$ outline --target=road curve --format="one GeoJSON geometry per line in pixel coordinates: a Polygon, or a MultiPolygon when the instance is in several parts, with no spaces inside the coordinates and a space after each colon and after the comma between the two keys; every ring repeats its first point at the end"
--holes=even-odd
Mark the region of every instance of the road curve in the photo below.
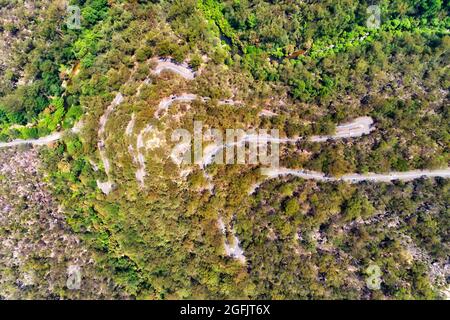
{"type": "Polygon", "coordinates": [[[172,104],[176,102],[191,102],[197,99],[198,96],[194,94],[185,93],[178,96],[176,95],[172,95],[168,97],[162,99],[159,104],[157,109],[154,114],[154,117],[158,119],[162,117],[167,111],[172,104]]]}
{"type": "MultiPolygon", "coordinates": [[[[358,137],[369,133],[374,130],[373,125],[374,120],[370,117],[362,117],[352,120],[354,121],[337,126],[336,134],[328,136],[311,136],[308,140],[312,142],[323,142],[329,139],[336,139],[352,137],[358,137]]],[[[204,157],[203,165],[205,166],[209,165],[214,157],[222,148],[240,145],[247,142],[268,143],[294,143],[303,139],[302,137],[284,138],[273,137],[269,135],[265,135],[247,134],[235,143],[228,145],[224,144],[212,147],[212,146],[207,147],[207,151],[204,157]]],[[[160,107],[162,103],[164,107],[168,108],[172,102],[176,100],[175,98],[167,98],[160,103],[160,107]]]]}
{"type": "Polygon", "coordinates": [[[353,137],[359,137],[366,134],[370,134],[370,132],[374,130],[373,125],[374,120],[370,117],[366,116],[367,117],[361,117],[357,118],[350,122],[339,125],[336,128],[336,132],[334,135],[324,136],[312,136],[309,140],[313,142],[321,142],[325,141],[329,139],[337,139],[353,137]]]}
{"type": "Polygon", "coordinates": [[[157,61],[157,65],[153,70],[153,74],[159,75],[162,72],[167,70],[175,73],[188,80],[193,80],[195,76],[195,72],[193,72],[191,68],[185,63],[181,64],[176,64],[172,62],[168,59],[159,58],[157,61]]]}

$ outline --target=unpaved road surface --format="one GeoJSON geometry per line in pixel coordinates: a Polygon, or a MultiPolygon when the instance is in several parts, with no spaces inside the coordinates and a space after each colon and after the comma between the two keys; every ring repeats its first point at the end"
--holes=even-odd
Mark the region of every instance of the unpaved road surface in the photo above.
{"type": "MultiPolygon", "coordinates": [[[[172,104],[176,102],[191,102],[199,99],[203,102],[209,101],[212,99],[208,97],[201,97],[195,94],[189,93],[184,93],[180,95],[172,95],[161,100],[156,111],[155,112],[154,117],[158,119],[162,117],[167,111],[172,104]]],[[[226,99],[220,100],[218,102],[219,105],[228,105],[232,106],[241,104],[241,101],[235,101],[231,99],[226,99]]]]}
{"type": "Polygon", "coordinates": [[[153,71],[154,74],[158,75],[162,72],[167,70],[175,73],[188,80],[193,80],[195,76],[195,71],[194,73],[190,67],[185,63],[181,64],[176,64],[172,62],[169,60],[161,58],[157,60],[157,65],[156,67],[153,71]]]}
{"type": "Polygon", "coordinates": [[[108,177],[108,181],[104,182],[97,180],[97,186],[101,189],[103,193],[108,194],[111,192],[113,186],[113,182],[111,181],[109,176],[111,167],[109,160],[106,154],[105,143],[105,138],[104,136],[107,122],[109,117],[116,107],[122,103],[125,97],[119,91],[111,103],[107,108],[104,114],[100,117],[98,133],[98,137],[99,139],[97,144],[101,160],[103,164],[105,172],[108,177]]]}
{"type": "Polygon", "coordinates": [[[363,181],[382,182],[388,182],[396,180],[409,181],[423,177],[433,177],[450,178],[450,168],[431,170],[415,170],[403,172],[392,172],[384,174],[369,173],[363,174],[346,174],[340,177],[330,177],[325,175],[324,173],[311,171],[291,169],[287,168],[261,168],[261,174],[267,178],[252,185],[248,193],[249,195],[254,193],[264,181],[278,177],[291,175],[294,176],[309,180],[315,180],[328,182],[339,181],[344,181],[350,183],[358,183],[363,181]]]}
{"type": "Polygon", "coordinates": [[[401,172],[392,172],[384,174],[369,173],[363,174],[347,174],[340,177],[331,177],[319,172],[281,168],[262,168],[261,173],[270,179],[275,177],[289,175],[297,176],[306,179],[311,179],[323,181],[344,181],[352,183],[357,183],[363,181],[386,182],[397,180],[407,181],[416,179],[422,177],[435,177],[450,178],[450,168],[431,170],[417,170],[401,172]]]}
{"type": "Polygon", "coordinates": [[[325,136],[314,136],[310,138],[310,141],[315,142],[321,142],[325,141],[329,139],[336,139],[354,137],[359,137],[363,135],[368,134],[375,129],[371,126],[373,125],[373,119],[370,117],[359,117],[348,123],[337,126],[335,135],[325,136]]]}
{"type": "MultiPolygon", "coordinates": [[[[28,144],[39,145],[45,145],[58,140],[61,138],[64,132],[55,132],[51,134],[50,135],[35,139],[18,139],[8,142],[0,142],[0,148],[5,148],[12,147],[20,145],[28,144]]],[[[81,120],[80,122],[76,123],[70,131],[75,133],[79,133],[83,124],[82,124],[81,120]]]]}
{"type": "Polygon", "coordinates": [[[114,111],[115,107],[122,103],[124,99],[123,95],[119,91],[116,95],[111,104],[107,108],[104,114],[100,118],[98,134],[99,140],[97,144],[99,149],[100,157],[103,163],[106,174],[109,175],[110,169],[110,164],[108,159],[106,155],[105,146],[104,134],[105,132],[106,124],[111,113],[114,111]]]}
{"type": "Polygon", "coordinates": [[[36,139],[29,139],[23,140],[25,139],[19,139],[8,142],[0,142],[0,148],[4,148],[16,146],[26,144],[40,145],[44,145],[58,140],[61,138],[62,134],[61,132],[56,132],[47,136],[36,139]]]}
{"type": "MultiPolygon", "coordinates": [[[[374,130],[373,126],[373,119],[370,117],[361,117],[355,119],[351,122],[337,126],[336,134],[328,136],[314,136],[308,139],[309,141],[316,142],[323,142],[329,139],[336,139],[352,137],[358,137],[369,133],[374,130]]],[[[206,153],[204,157],[203,166],[209,165],[214,157],[222,148],[240,145],[247,142],[250,143],[294,143],[303,139],[302,137],[290,138],[284,138],[274,137],[270,135],[265,135],[247,134],[239,139],[236,143],[230,144],[224,144],[215,146],[211,146],[206,147],[206,153]]],[[[164,107],[168,103],[171,101],[165,102],[164,107]]]]}
{"type": "Polygon", "coordinates": [[[154,117],[158,119],[164,115],[172,104],[176,102],[191,102],[197,99],[197,95],[193,94],[186,93],[178,96],[176,95],[172,95],[161,100],[156,111],[155,112],[154,117]]]}

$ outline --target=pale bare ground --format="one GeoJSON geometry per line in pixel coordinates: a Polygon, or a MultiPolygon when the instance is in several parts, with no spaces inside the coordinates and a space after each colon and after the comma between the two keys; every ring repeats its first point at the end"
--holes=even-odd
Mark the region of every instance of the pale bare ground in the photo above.
{"type": "Polygon", "coordinates": [[[135,124],[135,115],[133,112],[132,115],[131,119],[128,124],[126,128],[125,133],[127,136],[131,136],[133,132],[135,124]]]}
{"type": "Polygon", "coordinates": [[[258,115],[262,117],[273,117],[278,115],[278,114],[271,111],[267,109],[263,109],[258,115]]]}
{"type": "Polygon", "coordinates": [[[397,180],[404,181],[409,181],[424,177],[433,177],[450,178],[450,168],[431,170],[414,170],[402,172],[390,172],[385,174],[371,173],[360,174],[354,173],[350,174],[346,174],[340,177],[330,177],[325,175],[324,173],[312,171],[291,169],[287,168],[261,168],[261,174],[266,177],[265,179],[252,185],[249,191],[249,194],[253,194],[259,186],[267,180],[283,176],[287,176],[290,175],[310,180],[315,180],[328,182],[339,181],[344,181],[350,183],[358,183],[363,181],[382,182],[389,182],[397,180]]]}
{"type": "MultiPolygon", "coordinates": [[[[211,101],[211,98],[207,97],[201,97],[195,94],[189,93],[184,93],[179,95],[172,95],[168,97],[163,98],[160,102],[157,109],[154,114],[154,117],[158,119],[165,115],[167,111],[173,103],[178,102],[190,102],[194,101],[198,99],[203,102],[211,101]]],[[[242,104],[242,101],[237,101],[230,99],[225,99],[217,101],[219,105],[228,105],[232,106],[242,104]]]]}
{"type": "MultiPolygon", "coordinates": [[[[112,190],[113,183],[109,177],[110,169],[110,163],[105,152],[105,143],[104,136],[107,120],[116,107],[122,103],[124,99],[122,93],[118,92],[112,102],[107,108],[105,112],[100,118],[98,134],[99,139],[97,143],[101,160],[108,178],[107,182],[96,181],[98,186],[106,195],[112,190]]],[[[157,65],[153,72],[153,74],[159,75],[162,71],[167,70],[174,72],[186,79],[191,80],[195,77],[195,73],[189,68],[187,64],[176,64],[168,60],[160,58],[161,59],[157,59],[157,65]]],[[[145,160],[143,155],[139,152],[137,159],[140,166],[136,173],[136,179],[142,184],[144,183],[145,169],[145,160]]],[[[157,112],[155,112],[155,118],[161,110],[166,111],[173,102],[171,98],[168,102],[164,98],[161,102],[157,112]]],[[[135,115],[132,113],[132,117],[126,128],[125,134],[129,136],[131,135],[135,124],[135,115]]],[[[138,135],[138,144],[137,149],[139,150],[141,144],[143,144],[142,135],[151,129],[147,126],[145,130],[138,135]]],[[[150,83],[150,79],[146,78],[138,88],[137,93],[139,96],[142,85],[150,83]]],[[[182,96],[175,100],[189,101],[190,95],[188,95],[188,98],[182,96]]]]}
{"type": "MultiPolygon", "coordinates": [[[[55,132],[51,134],[50,135],[35,139],[18,139],[8,142],[0,142],[0,148],[5,148],[28,144],[37,145],[45,145],[54,142],[58,140],[63,136],[64,132],[55,132]]],[[[74,133],[79,133],[83,125],[84,124],[80,121],[76,123],[70,131],[74,133]]]]}
{"type": "Polygon", "coordinates": [[[113,183],[110,181],[102,182],[98,180],[96,182],[99,189],[105,194],[109,194],[111,192],[113,187],[113,183]]]}
{"type": "MultiPolygon", "coordinates": [[[[401,180],[405,181],[412,180],[422,177],[437,177],[450,178],[450,168],[434,170],[415,170],[403,172],[392,172],[385,174],[368,173],[366,174],[347,174],[339,178],[329,177],[322,173],[284,168],[270,168],[262,170],[263,175],[270,179],[278,176],[291,175],[297,176],[306,179],[313,179],[323,181],[344,181],[352,183],[356,183],[362,181],[387,182],[395,180],[401,180]]],[[[329,139],[333,139],[347,137],[355,137],[370,133],[374,129],[371,127],[373,120],[369,117],[360,117],[349,123],[338,126],[336,135],[330,136],[320,136],[312,137],[310,141],[323,141],[329,139]]],[[[207,166],[212,162],[214,157],[219,151],[225,147],[235,146],[248,142],[272,142],[277,143],[294,142],[299,140],[299,138],[274,138],[268,135],[264,137],[249,134],[244,136],[237,142],[230,144],[224,144],[213,146],[208,146],[202,162],[203,167],[207,166]]],[[[9,142],[0,142],[0,148],[11,147],[24,144],[43,145],[59,140],[64,132],[56,132],[47,136],[36,139],[19,139],[9,142]]],[[[123,101],[123,95],[118,93],[100,120],[100,126],[98,132],[99,136],[104,135],[107,119],[117,105],[123,101]]],[[[193,101],[199,97],[193,94],[184,94],[180,96],[172,96],[161,101],[160,106],[161,110],[166,109],[173,103],[177,101],[193,101]]],[[[104,140],[101,138],[98,143],[101,158],[107,175],[110,171],[110,164],[104,152],[104,140]]],[[[142,183],[143,178],[142,169],[143,155],[139,155],[141,167],[137,176],[138,180],[142,183]]],[[[110,183],[103,183],[99,182],[98,184],[102,191],[111,190],[110,183]]],[[[76,125],[71,131],[76,132],[80,131],[80,125],[76,125]]],[[[258,185],[254,185],[251,191],[254,191],[258,185]]],[[[129,129],[126,134],[130,134],[129,129]]]]}
{"type": "Polygon", "coordinates": [[[101,161],[102,161],[105,172],[109,181],[103,182],[97,180],[97,186],[101,189],[104,194],[109,194],[112,190],[113,183],[109,176],[110,172],[110,163],[108,158],[106,154],[105,145],[105,139],[104,135],[106,127],[107,122],[109,117],[116,107],[122,103],[124,99],[122,93],[118,92],[115,97],[111,103],[107,108],[105,112],[100,118],[99,124],[98,135],[99,139],[97,144],[100,156],[101,161]]]}
{"type": "Polygon", "coordinates": [[[232,243],[229,243],[226,236],[227,230],[227,228],[224,223],[220,215],[217,221],[217,225],[219,229],[224,237],[224,246],[225,254],[230,257],[237,259],[240,263],[245,264],[246,260],[243,249],[241,248],[239,239],[238,238],[235,234],[233,230],[229,231],[231,232],[232,239],[232,243]]]}
{"type": "Polygon", "coordinates": [[[154,114],[154,117],[158,119],[162,117],[167,111],[172,104],[176,102],[191,102],[197,99],[197,95],[188,93],[185,93],[178,96],[176,95],[172,95],[168,97],[162,99],[159,104],[157,109],[154,114]]]}
{"type": "MultiPolygon", "coordinates": [[[[246,258],[245,260],[244,252],[240,246],[240,242],[236,235],[232,231],[232,243],[229,243],[226,237],[226,228],[220,216],[218,220],[218,225],[224,236],[224,246],[225,254],[228,256],[238,260],[243,264],[245,264],[246,258]]],[[[158,119],[165,115],[172,104],[176,102],[190,102],[199,99],[205,102],[211,99],[207,97],[200,97],[194,94],[189,93],[185,93],[178,96],[174,95],[162,99],[154,115],[154,117],[158,119]]],[[[153,73],[158,74],[164,70],[169,70],[178,74],[186,79],[191,80],[195,77],[195,73],[185,65],[178,65],[166,60],[159,59],[158,64],[153,73]]],[[[135,176],[142,186],[144,184],[145,170],[145,160],[142,154],[139,153],[139,162],[140,166],[135,176]]],[[[212,195],[214,191],[214,186],[212,183],[211,178],[204,170],[204,175],[208,183],[208,188],[212,195]]],[[[229,99],[224,100],[220,100],[218,104],[233,105],[240,104],[240,101],[236,101],[229,99]]],[[[143,141],[138,141],[138,148],[143,145],[143,141]]],[[[175,157],[174,152],[172,152],[171,158],[175,157]]]]}
{"type": "Polygon", "coordinates": [[[116,95],[111,104],[107,108],[104,114],[100,117],[98,134],[99,140],[97,144],[99,149],[100,157],[103,163],[106,174],[109,175],[110,171],[110,164],[105,152],[105,144],[104,135],[107,121],[110,115],[118,105],[122,103],[124,99],[123,95],[119,91],[116,95]]]}
{"type": "MultiPolygon", "coordinates": [[[[136,153],[132,145],[129,146],[129,150],[138,166],[138,168],[135,173],[136,179],[142,188],[144,185],[146,173],[145,155],[140,150],[146,147],[145,146],[144,135],[150,132],[153,128],[153,126],[149,124],[139,132],[136,142],[136,153]]],[[[152,73],[158,75],[165,71],[171,71],[188,80],[193,80],[196,74],[186,63],[178,64],[171,62],[170,59],[156,58],[156,66],[152,71],[152,73]]],[[[194,94],[185,93],[178,96],[174,95],[164,98],[160,102],[157,109],[154,114],[154,118],[158,119],[165,115],[170,106],[175,102],[190,102],[196,100],[198,97],[194,94]]],[[[130,136],[134,128],[135,122],[135,118],[133,113],[132,118],[127,127],[126,134],[130,136]]],[[[144,83],[149,83],[149,79],[145,79],[144,83]]],[[[140,93],[140,86],[138,91],[140,93]]]]}
{"type": "Polygon", "coordinates": [[[217,155],[225,148],[230,148],[243,145],[246,143],[257,145],[272,143],[278,144],[283,143],[289,143],[299,141],[299,138],[281,138],[272,136],[268,134],[245,133],[237,138],[236,142],[228,143],[221,143],[217,144],[213,143],[206,146],[203,151],[203,157],[201,163],[202,167],[204,168],[211,164],[214,160],[217,155]]]}
{"type": "MultiPolygon", "coordinates": [[[[292,175],[307,179],[312,179],[322,181],[345,181],[351,183],[357,183],[363,181],[386,182],[397,180],[407,181],[417,179],[421,177],[435,177],[450,178],[450,169],[446,168],[434,170],[415,170],[403,172],[390,172],[385,174],[369,173],[363,174],[353,173],[344,175],[340,177],[331,177],[327,176],[323,173],[303,170],[298,170],[286,168],[263,168],[261,172],[267,177],[266,179],[274,178],[279,176],[292,175]]],[[[246,143],[289,143],[298,141],[302,138],[280,138],[269,135],[244,134],[232,143],[209,144],[204,149],[201,165],[204,169],[213,162],[215,158],[223,149],[242,145],[246,143]]],[[[374,123],[371,117],[360,117],[349,123],[338,126],[337,135],[318,138],[315,141],[323,141],[331,138],[333,139],[347,137],[354,137],[369,133],[374,129],[370,126],[374,123]]],[[[248,193],[252,194],[262,182],[253,185],[248,193]]]]}
{"type": "Polygon", "coordinates": [[[146,167],[144,154],[139,150],[143,149],[147,149],[146,148],[144,140],[144,135],[152,131],[153,130],[153,126],[149,124],[141,130],[137,137],[136,146],[137,151],[137,155],[136,157],[139,167],[135,174],[137,180],[140,184],[142,188],[144,185],[144,180],[146,173],[145,169],[146,167]]]}
{"type": "Polygon", "coordinates": [[[56,132],[47,136],[36,139],[19,139],[8,142],[0,142],[0,148],[5,148],[12,147],[25,144],[42,145],[48,144],[52,142],[56,141],[60,139],[62,135],[62,132],[56,132]]]}
{"type": "Polygon", "coordinates": [[[325,136],[312,136],[309,140],[313,142],[321,142],[325,141],[329,139],[339,139],[353,137],[359,137],[366,134],[370,134],[370,132],[374,130],[373,126],[374,120],[370,117],[359,117],[348,123],[343,124],[337,126],[335,135],[325,136]]]}
{"type": "Polygon", "coordinates": [[[386,182],[397,180],[408,181],[424,177],[435,177],[450,178],[450,168],[431,170],[416,170],[401,172],[391,172],[384,174],[379,173],[351,174],[346,174],[340,177],[330,177],[325,175],[324,173],[311,171],[299,170],[284,168],[262,168],[261,173],[270,179],[275,177],[289,175],[297,176],[306,179],[311,179],[323,181],[344,181],[352,183],[357,183],[363,181],[386,182]]]}
{"type": "Polygon", "coordinates": [[[178,64],[171,62],[170,59],[168,59],[160,58],[156,60],[157,64],[153,71],[154,74],[159,75],[161,72],[166,71],[171,71],[175,73],[188,80],[193,80],[195,76],[195,73],[186,63],[178,64]]]}
{"type": "MultiPolygon", "coordinates": [[[[274,137],[268,134],[246,134],[238,139],[235,143],[229,144],[209,145],[205,150],[203,165],[204,167],[209,165],[213,160],[214,156],[220,152],[223,148],[237,146],[247,143],[259,143],[257,144],[266,143],[295,143],[303,139],[302,137],[284,138],[274,137]]],[[[358,137],[369,133],[375,129],[372,126],[374,120],[370,117],[361,117],[353,120],[353,121],[338,126],[335,135],[327,136],[314,136],[308,139],[309,141],[316,142],[322,142],[331,139],[335,139],[353,137],[358,137]]]]}
{"type": "MultiPolygon", "coordinates": [[[[310,172],[285,168],[263,169],[262,174],[268,176],[265,180],[253,185],[250,191],[252,193],[267,179],[288,175],[292,175],[307,179],[312,179],[322,181],[346,181],[352,183],[363,181],[372,181],[385,182],[395,180],[412,180],[423,176],[448,178],[450,174],[450,169],[432,170],[417,170],[406,172],[393,172],[386,174],[348,174],[339,178],[329,177],[319,172],[310,172]]],[[[350,122],[337,126],[335,135],[326,136],[314,136],[308,139],[313,142],[321,142],[330,139],[336,139],[354,137],[359,137],[374,130],[373,126],[373,119],[369,117],[360,117],[350,122]]],[[[276,138],[269,136],[260,136],[249,134],[232,144],[223,144],[207,148],[202,163],[204,168],[211,163],[215,155],[223,148],[238,145],[249,142],[265,143],[269,142],[278,143],[287,143],[299,141],[304,138],[276,138]]],[[[110,166],[104,150],[105,142],[103,137],[108,117],[123,100],[123,95],[119,92],[100,119],[98,134],[99,138],[98,147],[105,171],[109,176],[110,166]]],[[[191,102],[198,99],[205,102],[211,99],[207,97],[200,97],[195,94],[185,93],[178,96],[174,95],[162,99],[154,116],[158,118],[165,114],[171,105],[176,102],[191,102]]],[[[165,70],[173,72],[188,80],[194,79],[195,74],[186,64],[178,65],[166,60],[159,59],[157,66],[152,73],[159,74],[165,70]]],[[[29,143],[39,145],[47,144],[61,138],[62,132],[57,132],[48,136],[37,139],[22,140],[0,143],[0,148],[29,143]]],[[[225,239],[224,247],[227,255],[245,263],[245,257],[237,236],[232,234],[233,240],[231,244],[225,239]]],[[[138,151],[137,159],[139,167],[136,173],[136,178],[143,186],[145,174],[145,156],[138,151]]],[[[98,187],[106,194],[112,191],[113,183],[109,178],[106,182],[97,181],[98,187]]],[[[142,135],[152,128],[148,125],[138,137],[137,149],[144,147],[142,135]]],[[[134,113],[124,134],[131,135],[134,128],[134,113]]],[[[228,99],[220,100],[219,104],[237,105],[242,102],[228,99]]],[[[264,116],[275,116],[276,114],[264,109],[259,115],[264,116]]],[[[219,227],[222,231],[226,228],[219,217],[219,227]]],[[[207,176],[212,191],[214,188],[211,178],[207,176]]],[[[73,131],[78,132],[80,128],[73,127],[73,131]]],[[[148,84],[148,78],[144,81],[148,84]]]]}

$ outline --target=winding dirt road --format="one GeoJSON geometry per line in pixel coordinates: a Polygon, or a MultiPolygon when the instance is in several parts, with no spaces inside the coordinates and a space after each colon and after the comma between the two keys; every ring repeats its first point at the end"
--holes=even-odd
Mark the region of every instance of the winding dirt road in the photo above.
{"type": "Polygon", "coordinates": [[[366,134],[371,134],[369,133],[375,129],[372,127],[374,120],[370,117],[359,117],[348,123],[343,124],[336,127],[336,132],[334,135],[326,136],[312,136],[309,140],[313,142],[321,142],[325,141],[329,139],[338,139],[354,137],[359,137],[366,134]]]}
{"type": "MultiPolygon", "coordinates": [[[[0,142],[0,148],[5,148],[12,147],[20,145],[32,144],[33,145],[45,145],[54,142],[58,140],[63,136],[64,132],[55,132],[47,136],[42,137],[35,139],[18,139],[8,142],[0,142]]],[[[83,124],[81,123],[83,122],[79,122],[74,125],[72,129],[68,130],[74,133],[79,133],[83,124]]]]}
{"type": "Polygon", "coordinates": [[[124,99],[123,95],[119,91],[116,95],[111,104],[107,108],[104,114],[100,117],[98,134],[99,140],[97,144],[99,149],[100,157],[103,163],[104,169],[108,176],[110,172],[110,164],[108,159],[106,155],[104,135],[107,121],[110,115],[118,105],[122,103],[124,99]]]}
{"type": "Polygon", "coordinates": [[[193,80],[195,76],[195,72],[193,72],[191,68],[185,63],[181,64],[176,64],[172,62],[168,59],[159,58],[158,60],[157,58],[157,66],[153,70],[153,74],[159,75],[161,72],[166,71],[171,71],[175,73],[188,80],[193,80]]]}
{"type": "Polygon", "coordinates": [[[36,139],[25,139],[27,140],[22,139],[18,139],[8,142],[0,142],[0,148],[5,148],[12,147],[20,145],[28,144],[39,145],[43,145],[56,141],[60,139],[62,135],[62,132],[57,132],[47,136],[36,139]]]}
{"type": "MultiPolygon", "coordinates": [[[[434,170],[416,170],[404,172],[392,172],[385,174],[377,174],[373,173],[361,174],[347,174],[339,178],[333,177],[329,177],[322,173],[284,168],[269,168],[267,169],[262,169],[262,174],[268,177],[266,179],[288,175],[292,175],[307,179],[313,179],[323,181],[346,181],[352,183],[356,183],[362,181],[367,181],[384,182],[396,180],[408,181],[422,177],[437,177],[450,178],[450,168],[434,170]]],[[[350,122],[337,126],[335,134],[330,136],[313,136],[309,140],[315,142],[321,142],[331,139],[335,139],[353,137],[358,137],[369,133],[374,130],[373,125],[373,119],[370,117],[360,117],[350,122]]],[[[209,165],[217,153],[224,148],[248,142],[265,142],[286,143],[300,141],[303,138],[274,138],[270,136],[264,137],[249,134],[243,137],[238,141],[230,145],[224,144],[216,146],[207,146],[205,149],[206,153],[203,158],[203,168],[209,165]]],[[[109,161],[106,156],[104,148],[105,142],[103,138],[105,131],[105,127],[109,116],[114,110],[117,105],[121,104],[124,98],[122,94],[119,92],[100,119],[100,123],[98,134],[100,138],[98,144],[101,159],[104,165],[105,171],[108,175],[110,168],[109,161]]],[[[192,80],[196,74],[185,64],[179,65],[164,59],[158,59],[156,68],[152,72],[158,74],[165,70],[171,71],[186,79],[192,80]]],[[[155,114],[156,119],[161,117],[161,112],[165,113],[174,102],[189,102],[199,99],[206,101],[210,99],[207,97],[200,97],[195,94],[186,93],[179,96],[175,95],[162,99],[155,114]]],[[[0,142],[0,148],[12,147],[25,144],[44,145],[55,141],[61,138],[64,132],[58,132],[36,139],[29,139],[27,140],[19,139],[9,142],[0,142]]],[[[111,187],[109,182],[103,183],[98,182],[104,192],[107,194],[111,187]]],[[[218,101],[222,104],[236,104],[232,99],[218,101]]],[[[71,131],[75,132],[79,132],[80,126],[76,125],[71,131]]],[[[127,135],[131,134],[132,128],[127,128],[127,135]]],[[[254,185],[252,189],[256,189],[262,182],[254,185]]],[[[142,158],[140,162],[146,162],[142,158]]],[[[139,180],[144,180],[141,176],[139,180]]]]}
{"type": "MultiPolygon", "coordinates": [[[[320,181],[345,181],[351,183],[357,183],[363,181],[386,182],[396,180],[408,181],[422,177],[435,177],[450,178],[450,168],[435,170],[416,170],[404,172],[392,172],[385,174],[368,173],[364,174],[347,174],[340,177],[328,177],[324,173],[284,168],[265,168],[260,171],[266,178],[252,186],[249,194],[251,194],[266,180],[282,176],[291,175],[307,179],[312,179],[320,181]]],[[[108,178],[106,182],[97,181],[98,186],[106,195],[112,191],[113,183],[109,176],[110,164],[105,152],[105,128],[109,117],[116,107],[125,99],[119,91],[100,119],[98,134],[98,148],[103,165],[108,178]]],[[[337,126],[335,134],[330,136],[313,136],[309,140],[313,142],[322,142],[326,140],[361,136],[374,130],[372,117],[360,117],[351,122],[337,126]]],[[[238,141],[230,144],[212,145],[207,146],[202,161],[203,169],[211,163],[218,152],[224,148],[250,142],[265,143],[269,142],[280,143],[289,143],[298,141],[304,138],[275,138],[269,135],[263,137],[253,134],[247,134],[238,141]]],[[[200,97],[194,94],[186,93],[178,96],[174,95],[161,100],[153,117],[160,119],[174,102],[189,102],[199,99],[205,102],[211,98],[205,97],[200,97]]],[[[246,260],[238,238],[231,229],[233,242],[229,243],[226,237],[226,229],[219,215],[219,228],[225,236],[224,243],[225,254],[238,260],[244,264],[246,260]]],[[[152,73],[157,75],[166,70],[171,71],[188,80],[194,79],[195,73],[186,65],[178,65],[163,59],[157,59],[158,64],[152,73]]],[[[143,135],[153,129],[148,124],[137,137],[136,147],[138,152],[136,159],[139,167],[136,173],[136,178],[143,187],[145,175],[145,156],[139,150],[145,148],[143,135]]],[[[9,142],[0,142],[0,148],[12,147],[25,144],[44,145],[62,138],[63,132],[56,132],[45,137],[25,140],[20,139],[9,142]]],[[[131,136],[133,132],[135,123],[134,113],[125,131],[126,136],[131,136]]],[[[209,184],[210,193],[214,194],[214,188],[211,177],[204,171],[205,177],[209,184]]],[[[228,99],[219,101],[219,104],[227,104],[232,105],[241,103],[228,99]]],[[[262,110],[261,116],[274,116],[271,112],[262,110]]],[[[77,133],[80,127],[76,125],[71,131],[77,133]]],[[[135,149],[130,144],[131,152],[135,149]]],[[[143,83],[149,83],[148,78],[143,83]]]]}
{"type": "Polygon", "coordinates": [[[391,172],[384,174],[371,173],[359,174],[346,174],[340,177],[331,177],[327,176],[323,173],[319,172],[302,170],[298,170],[286,168],[261,168],[261,174],[267,177],[260,182],[253,184],[249,191],[249,194],[253,194],[259,186],[267,180],[283,176],[287,176],[290,175],[310,180],[315,180],[328,182],[339,181],[344,181],[350,183],[358,183],[363,181],[382,182],[388,182],[398,180],[405,181],[409,181],[424,177],[433,177],[450,178],[450,168],[431,170],[414,170],[402,172],[391,172]]]}
{"type": "Polygon", "coordinates": [[[352,183],[357,183],[363,181],[386,182],[397,180],[408,181],[423,177],[437,177],[450,178],[450,168],[431,170],[416,170],[401,172],[391,172],[384,174],[371,173],[359,174],[346,174],[340,177],[330,177],[325,175],[324,173],[311,171],[299,170],[284,168],[262,168],[261,173],[270,179],[275,177],[289,175],[297,176],[306,179],[311,179],[323,181],[344,181],[352,183]]]}

